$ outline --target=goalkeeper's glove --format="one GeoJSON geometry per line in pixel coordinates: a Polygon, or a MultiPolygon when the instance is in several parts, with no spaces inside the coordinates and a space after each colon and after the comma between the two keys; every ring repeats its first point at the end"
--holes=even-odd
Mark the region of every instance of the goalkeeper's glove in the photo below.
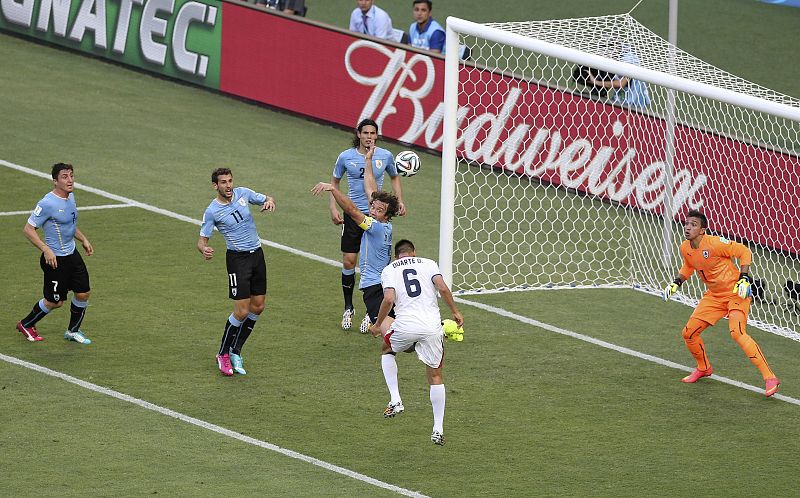
{"type": "Polygon", "coordinates": [[[752,296],[751,281],[748,273],[741,273],[738,280],[734,286],[733,291],[735,293],[743,299],[752,296]]]}
{"type": "Polygon", "coordinates": [[[672,296],[679,288],[683,281],[677,278],[664,289],[662,292],[662,297],[664,301],[669,301],[672,296]]]}

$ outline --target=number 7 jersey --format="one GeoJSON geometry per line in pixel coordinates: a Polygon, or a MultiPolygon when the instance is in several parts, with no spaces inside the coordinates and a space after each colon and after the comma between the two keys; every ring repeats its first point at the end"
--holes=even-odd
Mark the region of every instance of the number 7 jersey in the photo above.
{"type": "Polygon", "coordinates": [[[395,311],[396,319],[392,328],[406,332],[420,332],[433,334],[442,333],[441,321],[437,298],[437,291],[432,279],[437,275],[441,275],[438,265],[435,261],[426,258],[412,257],[404,257],[396,260],[383,269],[381,276],[381,282],[384,290],[390,288],[395,289],[395,311]]]}

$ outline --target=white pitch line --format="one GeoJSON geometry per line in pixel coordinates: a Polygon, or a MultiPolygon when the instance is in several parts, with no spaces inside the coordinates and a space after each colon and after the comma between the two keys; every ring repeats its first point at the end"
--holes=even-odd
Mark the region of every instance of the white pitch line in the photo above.
{"type": "Polygon", "coordinates": [[[255,446],[263,448],[286,456],[303,461],[336,473],[406,496],[428,498],[423,494],[383,482],[373,478],[285,448],[260,440],[248,436],[149,402],[94,384],[48,368],[0,353],[0,359],[12,364],[18,365],[76,385],[95,392],[106,395],[179,420],[255,446]]]}
{"type": "MultiPolygon", "coordinates": [[[[130,204],[108,204],[106,205],[82,206],[77,207],[78,211],[102,210],[105,209],[121,208],[134,207],[130,204]]],[[[0,212],[0,216],[30,215],[33,210],[25,210],[27,211],[22,211],[0,212]]]]}
{"type": "MultiPolygon", "coordinates": [[[[602,340],[564,329],[511,312],[504,309],[482,303],[467,300],[459,297],[454,297],[457,302],[502,316],[555,333],[576,339],[624,354],[672,368],[689,372],[694,369],[677,363],[610,343],[602,340]]],[[[725,377],[714,374],[708,378],[727,384],[758,393],[763,394],[764,388],[751,385],[725,377]]],[[[800,406],[800,400],[779,394],[773,394],[773,398],[800,406]]]]}

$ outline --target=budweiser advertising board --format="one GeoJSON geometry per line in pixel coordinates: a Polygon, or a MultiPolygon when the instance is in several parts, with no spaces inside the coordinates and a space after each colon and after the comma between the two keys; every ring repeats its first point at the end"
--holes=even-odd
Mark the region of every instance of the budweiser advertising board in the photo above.
{"type": "MultiPolygon", "coordinates": [[[[441,152],[442,136],[444,60],[357,37],[350,34],[271,16],[256,16],[251,10],[232,4],[225,4],[220,90],[343,126],[354,126],[363,116],[376,119],[384,136],[441,152]]],[[[663,214],[665,190],[664,138],[666,131],[663,119],[611,106],[553,88],[538,86],[487,71],[472,71],[462,77],[463,91],[458,104],[469,125],[458,133],[458,155],[657,214],[663,214]],[[477,100],[480,89],[492,89],[490,97],[477,100]]],[[[679,215],[694,207],[704,210],[712,221],[713,230],[793,253],[800,251],[800,193],[797,189],[800,166],[799,158],[685,126],[677,127],[673,199],[673,212],[679,215]]]]}

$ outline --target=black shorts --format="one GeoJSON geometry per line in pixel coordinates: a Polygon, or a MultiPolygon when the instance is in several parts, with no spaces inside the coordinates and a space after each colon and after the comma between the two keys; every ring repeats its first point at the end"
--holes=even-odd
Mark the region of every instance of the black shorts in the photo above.
{"type": "Polygon", "coordinates": [[[228,250],[226,254],[226,263],[228,275],[229,293],[231,299],[238,300],[266,294],[267,284],[267,271],[262,247],[252,251],[234,251],[228,250]]]}
{"type": "MultiPolygon", "coordinates": [[[[362,289],[363,295],[363,300],[372,324],[376,323],[383,297],[383,289],[380,284],[376,284],[362,289]]],[[[388,316],[395,318],[394,308],[391,309],[388,316]]]]}
{"type": "Polygon", "coordinates": [[[341,252],[346,253],[359,253],[360,249],[361,239],[364,231],[350,216],[345,213],[343,216],[344,222],[342,226],[341,245],[340,243],[341,252]]]}
{"type": "Polygon", "coordinates": [[[43,285],[43,295],[46,300],[50,302],[56,302],[65,301],[69,291],[80,293],[90,292],[90,283],[88,271],[80,253],[76,250],[71,255],[65,256],[56,256],[57,263],[57,267],[53,268],[46,263],[43,253],[40,259],[40,266],[44,272],[43,285]]]}

